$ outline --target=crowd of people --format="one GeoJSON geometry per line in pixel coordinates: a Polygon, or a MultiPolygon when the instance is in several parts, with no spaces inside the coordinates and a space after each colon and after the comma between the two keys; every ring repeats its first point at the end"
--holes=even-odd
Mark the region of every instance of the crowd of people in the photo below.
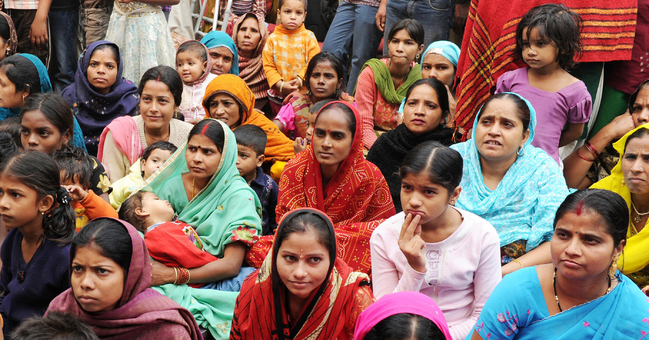
{"type": "Polygon", "coordinates": [[[0,255],[0,339],[404,339],[429,340],[546,339],[642,339],[649,334],[649,133],[649,48],[643,44],[649,16],[649,0],[640,0],[628,11],[637,16],[634,41],[620,60],[599,67],[595,91],[579,61],[588,46],[582,14],[589,11],[558,4],[532,4],[502,31],[511,42],[506,72],[501,72],[481,98],[476,75],[492,72],[485,62],[466,66],[475,21],[485,14],[477,2],[434,0],[414,4],[399,0],[342,0],[322,44],[306,26],[307,0],[236,0],[213,10],[226,19],[223,31],[212,30],[199,40],[181,34],[192,23],[186,0],[90,1],[6,0],[0,21],[0,101],[0,226],[5,230],[0,255]],[[465,29],[462,17],[471,8],[463,48],[448,40],[451,29],[465,29]],[[627,80],[620,65],[635,71],[627,80]],[[80,54],[72,52],[78,42],[85,48],[80,54]],[[477,91],[465,91],[472,80],[477,91]]]}

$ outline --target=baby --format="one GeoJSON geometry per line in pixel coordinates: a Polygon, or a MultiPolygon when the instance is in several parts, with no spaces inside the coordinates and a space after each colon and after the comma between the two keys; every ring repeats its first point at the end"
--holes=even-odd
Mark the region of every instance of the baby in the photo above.
{"type": "Polygon", "coordinates": [[[203,119],[206,115],[202,104],[202,100],[207,86],[217,75],[211,73],[212,65],[212,60],[208,56],[208,51],[204,44],[194,40],[183,43],[179,47],[176,56],[176,62],[177,70],[183,82],[183,90],[181,103],[178,109],[179,113],[184,115],[185,121],[194,124],[203,119]]]}
{"type": "Polygon", "coordinates": [[[320,101],[310,107],[307,119],[307,129],[305,138],[297,137],[294,142],[294,149],[295,155],[305,150],[311,142],[316,118],[317,114],[323,106],[335,99],[326,99],[320,101]]]}

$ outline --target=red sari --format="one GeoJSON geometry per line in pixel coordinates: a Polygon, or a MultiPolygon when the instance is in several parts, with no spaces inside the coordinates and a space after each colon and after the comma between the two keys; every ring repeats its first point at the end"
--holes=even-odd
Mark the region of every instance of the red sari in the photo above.
{"type": "MultiPolygon", "coordinates": [[[[356,118],[356,128],[349,155],[340,165],[338,169],[324,189],[322,185],[323,181],[320,165],[315,156],[312,146],[287,163],[280,181],[278,202],[276,210],[278,222],[290,210],[307,207],[317,209],[327,214],[334,224],[338,247],[338,256],[354,270],[369,274],[371,273],[371,263],[369,241],[373,231],[382,222],[396,213],[387,183],[379,169],[363,157],[362,132],[362,121],[356,108],[346,102],[336,101],[325,105],[323,109],[334,103],[342,103],[352,109],[356,118]]],[[[246,257],[249,264],[258,269],[270,250],[274,236],[263,236],[248,252],[246,257]]]]}

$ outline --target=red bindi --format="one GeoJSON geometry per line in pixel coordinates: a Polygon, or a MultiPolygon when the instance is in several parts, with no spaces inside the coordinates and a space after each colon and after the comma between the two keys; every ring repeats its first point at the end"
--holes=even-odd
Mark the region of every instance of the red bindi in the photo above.
{"type": "Polygon", "coordinates": [[[580,201],[577,205],[575,209],[575,214],[579,217],[582,212],[583,208],[583,203],[584,205],[583,201],[580,201]]]}

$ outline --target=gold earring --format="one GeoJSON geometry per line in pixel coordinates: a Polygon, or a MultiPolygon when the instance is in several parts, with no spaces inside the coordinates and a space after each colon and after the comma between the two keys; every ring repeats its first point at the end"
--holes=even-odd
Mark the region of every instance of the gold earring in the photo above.
{"type": "Polygon", "coordinates": [[[614,258],[614,259],[609,270],[609,276],[610,278],[614,277],[615,274],[617,270],[618,266],[617,261],[618,263],[619,257],[619,255],[614,258]]]}

